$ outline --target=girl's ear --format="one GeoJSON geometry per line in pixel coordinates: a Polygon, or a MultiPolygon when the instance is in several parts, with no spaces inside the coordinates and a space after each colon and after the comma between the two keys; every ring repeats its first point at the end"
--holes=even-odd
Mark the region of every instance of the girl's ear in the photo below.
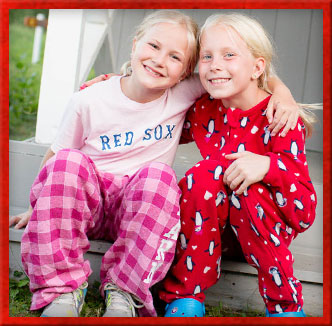
{"type": "Polygon", "coordinates": [[[184,71],[180,78],[178,82],[180,82],[186,78],[186,71],[184,71]]]}
{"type": "Polygon", "coordinates": [[[135,52],[137,40],[136,37],[133,39],[132,49],[131,52],[131,57],[134,52],[135,52]]]}
{"type": "Polygon", "coordinates": [[[263,73],[265,69],[266,63],[265,64],[265,59],[262,57],[258,57],[260,58],[256,58],[255,61],[253,69],[252,79],[258,79],[263,73]]]}

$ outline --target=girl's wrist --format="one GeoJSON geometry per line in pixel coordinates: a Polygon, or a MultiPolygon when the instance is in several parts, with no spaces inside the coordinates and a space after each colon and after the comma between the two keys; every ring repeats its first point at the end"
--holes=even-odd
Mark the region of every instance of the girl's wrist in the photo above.
{"type": "Polygon", "coordinates": [[[290,89],[284,84],[280,83],[278,83],[278,84],[274,86],[273,94],[274,93],[280,93],[278,94],[283,93],[284,95],[288,94],[286,95],[292,96],[290,89]]]}

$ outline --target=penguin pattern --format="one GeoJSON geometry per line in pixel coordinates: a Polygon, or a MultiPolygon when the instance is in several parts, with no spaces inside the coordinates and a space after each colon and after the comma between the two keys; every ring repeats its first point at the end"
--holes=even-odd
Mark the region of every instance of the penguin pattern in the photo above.
{"type": "Polygon", "coordinates": [[[203,223],[204,222],[209,219],[208,218],[207,216],[207,218],[203,218],[201,213],[200,211],[196,211],[195,215],[195,219],[193,217],[192,220],[195,220],[195,228],[195,232],[199,232],[202,231],[203,223]]]}
{"type": "Polygon", "coordinates": [[[214,240],[211,240],[209,246],[210,247],[206,250],[204,251],[207,252],[208,252],[210,256],[213,256],[215,247],[217,247],[219,244],[216,245],[214,240]]]}
{"type": "Polygon", "coordinates": [[[239,120],[240,122],[240,126],[241,128],[245,128],[246,127],[248,122],[250,122],[250,121],[249,117],[246,116],[244,117],[239,120]]]}
{"type": "Polygon", "coordinates": [[[216,207],[220,206],[218,205],[223,205],[224,201],[225,201],[227,196],[226,195],[223,191],[219,191],[217,194],[215,201],[216,207]]]}
{"type": "Polygon", "coordinates": [[[255,207],[257,211],[257,217],[258,217],[262,220],[263,218],[267,218],[266,217],[265,213],[261,205],[258,202],[255,207]]]}
{"type": "Polygon", "coordinates": [[[224,174],[223,171],[223,167],[220,165],[219,165],[212,171],[208,171],[211,172],[213,175],[213,179],[215,180],[219,180],[220,176],[224,174]]]}
{"type": "Polygon", "coordinates": [[[264,132],[261,136],[261,137],[263,140],[263,144],[266,146],[269,142],[271,139],[271,135],[269,129],[268,131],[268,126],[264,127],[264,132]]]}
{"type": "Polygon", "coordinates": [[[214,119],[210,119],[207,123],[206,127],[203,123],[203,127],[207,132],[207,133],[205,137],[207,138],[211,138],[214,134],[219,133],[219,131],[215,129],[215,121],[214,119]]]}
{"type": "Polygon", "coordinates": [[[230,109],[225,108],[220,100],[212,99],[205,95],[188,111],[186,120],[190,129],[182,132],[181,143],[195,141],[203,158],[209,158],[201,161],[188,171],[179,183],[182,194],[180,203],[181,221],[181,233],[177,245],[180,250],[175,256],[173,267],[165,279],[164,288],[160,293],[160,298],[168,302],[178,298],[195,298],[203,303],[205,297],[204,290],[215,284],[220,278],[223,246],[222,235],[227,224],[235,235],[234,241],[238,241],[248,263],[257,269],[259,289],[269,313],[277,313],[287,311],[297,311],[303,304],[301,283],[293,276],[293,256],[289,249],[289,245],[298,232],[303,232],[311,226],[314,220],[317,197],[309,176],[304,147],[304,130],[302,120],[297,120],[300,127],[289,131],[285,137],[271,136],[267,129],[266,109],[269,96],[250,110],[243,111],[238,108],[230,109]],[[249,151],[257,154],[270,156],[270,169],[261,182],[250,185],[244,194],[238,195],[224,184],[222,176],[232,162],[224,158],[226,154],[242,152],[249,151]],[[199,283],[200,291],[196,288],[199,283]]]}
{"type": "Polygon", "coordinates": [[[187,189],[189,192],[192,188],[195,182],[193,178],[193,174],[189,174],[187,177],[187,189]]]}
{"type": "Polygon", "coordinates": [[[298,144],[296,140],[291,140],[290,146],[289,150],[284,150],[285,153],[289,153],[292,154],[295,160],[298,160],[298,156],[303,152],[304,148],[304,146],[302,151],[298,149],[300,148],[299,147],[298,144]]]}
{"type": "Polygon", "coordinates": [[[275,286],[279,287],[283,286],[283,284],[281,276],[278,268],[274,266],[273,266],[269,268],[269,272],[272,276],[273,282],[277,285],[275,286]]]}
{"type": "Polygon", "coordinates": [[[181,249],[184,250],[188,247],[187,246],[188,240],[186,238],[184,233],[180,233],[179,236],[180,241],[181,245],[181,249]]]}
{"type": "Polygon", "coordinates": [[[186,267],[189,272],[192,272],[194,267],[196,264],[192,261],[192,257],[190,256],[186,256],[186,260],[185,263],[186,267]]]}

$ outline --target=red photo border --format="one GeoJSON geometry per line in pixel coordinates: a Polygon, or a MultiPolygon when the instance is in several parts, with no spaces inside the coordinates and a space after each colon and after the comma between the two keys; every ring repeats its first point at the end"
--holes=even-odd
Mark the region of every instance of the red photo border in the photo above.
{"type": "Polygon", "coordinates": [[[0,101],[1,105],[0,116],[0,210],[1,214],[0,231],[1,248],[0,253],[0,259],[3,263],[0,269],[0,325],[65,325],[177,325],[278,325],[282,324],[287,325],[331,325],[331,189],[331,173],[332,169],[331,162],[331,49],[331,0],[222,0],[192,1],[180,0],[122,0],[117,1],[107,0],[62,0],[54,1],[5,0],[1,3],[0,34],[1,49],[0,54],[1,73],[0,78],[0,101]],[[9,87],[8,83],[9,77],[8,59],[9,45],[8,34],[9,18],[8,9],[28,9],[31,8],[72,9],[76,8],[87,9],[107,8],[128,9],[169,9],[173,8],[182,9],[285,9],[323,9],[323,44],[324,48],[323,69],[324,73],[323,100],[323,149],[323,210],[324,214],[323,221],[324,255],[323,266],[324,270],[323,277],[323,317],[278,319],[261,317],[216,317],[194,318],[161,318],[157,317],[147,318],[113,318],[112,320],[94,317],[86,318],[51,318],[46,321],[42,318],[32,317],[9,317],[9,292],[8,275],[9,256],[8,249],[9,243],[8,222],[9,202],[8,198],[9,172],[9,136],[8,127],[9,87]]]}

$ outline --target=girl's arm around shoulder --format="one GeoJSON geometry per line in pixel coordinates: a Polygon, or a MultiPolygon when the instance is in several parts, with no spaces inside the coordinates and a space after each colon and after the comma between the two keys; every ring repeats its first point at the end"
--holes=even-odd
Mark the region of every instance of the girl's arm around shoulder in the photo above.
{"type": "Polygon", "coordinates": [[[206,91],[203,87],[200,81],[199,76],[196,72],[192,76],[188,77],[181,81],[172,88],[173,91],[176,92],[181,95],[187,97],[189,101],[193,102],[202,96],[206,91]]]}
{"type": "Polygon", "coordinates": [[[271,76],[268,82],[268,87],[272,90],[272,95],[267,108],[266,115],[270,125],[269,128],[273,136],[279,132],[283,128],[280,136],[284,137],[290,129],[294,129],[296,125],[297,120],[299,116],[299,107],[293,97],[290,91],[282,81],[276,76],[271,76]]]}

